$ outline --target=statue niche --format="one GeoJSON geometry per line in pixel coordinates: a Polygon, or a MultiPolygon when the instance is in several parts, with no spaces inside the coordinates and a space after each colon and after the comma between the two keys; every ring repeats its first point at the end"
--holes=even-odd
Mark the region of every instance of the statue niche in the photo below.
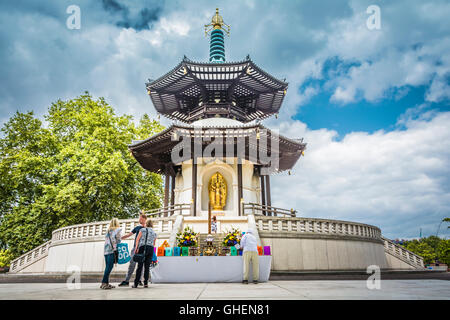
{"type": "Polygon", "coordinates": [[[209,200],[211,204],[212,210],[221,211],[224,209],[226,203],[227,191],[227,185],[225,180],[223,176],[217,171],[211,178],[209,182],[208,190],[209,196],[209,200]]]}

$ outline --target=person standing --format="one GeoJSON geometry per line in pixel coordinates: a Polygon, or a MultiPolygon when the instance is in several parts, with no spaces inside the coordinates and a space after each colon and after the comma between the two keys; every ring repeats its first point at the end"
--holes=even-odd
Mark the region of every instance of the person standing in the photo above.
{"type": "Polygon", "coordinates": [[[140,229],[138,236],[136,240],[137,245],[136,246],[135,253],[144,254],[144,259],[140,263],[139,261],[134,282],[133,288],[137,288],[139,280],[141,277],[142,270],[144,266],[144,287],[147,289],[148,285],[150,266],[152,260],[154,252],[154,246],[156,241],[157,235],[152,228],[153,226],[151,220],[146,221],[146,227],[140,229]]]}
{"type": "Polygon", "coordinates": [[[250,262],[252,263],[252,267],[253,283],[257,284],[259,276],[259,261],[257,247],[257,241],[252,229],[248,229],[247,233],[243,236],[240,242],[240,245],[243,250],[244,269],[243,280],[243,284],[248,284],[248,278],[249,274],[250,262]]]}
{"type": "Polygon", "coordinates": [[[117,246],[121,241],[121,230],[119,226],[119,221],[117,218],[113,218],[110,223],[109,227],[105,236],[104,250],[105,264],[105,269],[104,274],[100,288],[103,289],[110,289],[115,288],[109,282],[109,277],[115,263],[117,263],[116,258],[117,246]]]}
{"type": "MultiPolygon", "coordinates": [[[[143,210],[142,210],[139,217],[139,225],[134,228],[131,232],[126,235],[125,235],[120,239],[124,240],[130,237],[134,234],[136,235],[133,247],[131,251],[130,252],[131,259],[129,263],[129,266],[127,274],[126,279],[119,284],[120,287],[127,286],[129,286],[129,282],[131,277],[135,270],[136,263],[133,259],[134,254],[136,249],[136,241],[137,235],[138,235],[141,228],[144,228],[147,220],[147,217],[143,210]]],[[[138,285],[143,286],[142,280],[141,282],[140,280],[138,285]]]]}
{"type": "Polygon", "coordinates": [[[211,226],[211,233],[217,233],[217,221],[216,216],[214,216],[212,217],[211,226]]]}

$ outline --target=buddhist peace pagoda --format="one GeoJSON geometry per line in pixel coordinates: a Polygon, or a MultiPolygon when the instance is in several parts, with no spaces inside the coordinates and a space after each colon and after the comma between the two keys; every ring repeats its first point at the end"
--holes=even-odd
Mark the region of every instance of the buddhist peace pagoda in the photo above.
{"type": "Polygon", "coordinates": [[[147,91],[158,113],[176,122],[164,131],[145,140],[133,143],[129,148],[135,158],[144,169],[165,175],[165,186],[164,207],[192,203],[192,210],[184,213],[193,216],[206,216],[210,202],[214,214],[226,216],[243,216],[243,203],[250,203],[265,207],[271,207],[270,174],[292,169],[307,145],[300,140],[286,138],[273,133],[262,125],[259,121],[278,114],[289,84],[274,77],[257,66],[249,57],[239,62],[227,62],[225,56],[224,33],[229,34],[230,28],[216,10],[210,24],[205,25],[205,34],[210,34],[210,53],[209,62],[195,62],[185,57],[181,62],[166,74],[159,78],[146,84],[147,91]],[[183,149],[182,156],[173,157],[174,149],[183,149]],[[181,137],[191,140],[186,144],[180,143],[181,137]],[[264,157],[274,159],[273,163],[268,164],[264,157]],[[278,148],[271,148],[273,142],[278,148]],[[265,170],[270,165],[273,170],[265,170]]]}
{"type": "MultiPolygon", "coordinates": [[[[260,256],[260,280],[267,281],[272,271],[365,271],[370,265],[385,269],[424,269],[423,259],[382,236],[378,227],[362,223],[321,218],[308,218],[292,209],[272,207],[270,177],[284,171],[290,171],[303,154],[306,146],[303,140],[284,137],[262,125],[260,121],[278,114],[288,89],[288,83],[273,76],[256,65],[248,55],[243,61],[227,62],[225,52],[225,35],[229,35],[230,29],[216,8],[216,13],[205,27],[205,34],[210,36],[209,62],[197,62],[184,57],[179,64],[158,79],[146,82],[146,90],[158,114],[174,121],[168,128],[142,141],[133,141],[128,147],[132,155],[144,169],[165,176],[165,185],[163,207],[147,211],[157,235],[156,246],[161,248],[164,244],[177,247],[176,235],[187,226],[200,235],[209,237],[212,214],[217,218],[217,236],[222,241],[225,233],[233,227],[243,231],[252,228],[260,246],[271,247],[270,254],[260,256]]],[[[51,239],[11,262],[10,273],[70,273],[75,271],[101,273],[104,269],[103,247],[109,220],[69,226],[54,230],[51,239]]],[[[214,256],[159,256],[160,266],[152,271],[152,282],[240,282],[242,278],[242,257],[214,256]]],[[[129,233],[139,222],[134,218],[119,221],[124,234],[129,233]]],[[[118,264],[114,272],[124,272],[129,268],[127,264],[118,264]]],[[[134,239],[127,239],[128,246],[132,248],[134,239]]]]}

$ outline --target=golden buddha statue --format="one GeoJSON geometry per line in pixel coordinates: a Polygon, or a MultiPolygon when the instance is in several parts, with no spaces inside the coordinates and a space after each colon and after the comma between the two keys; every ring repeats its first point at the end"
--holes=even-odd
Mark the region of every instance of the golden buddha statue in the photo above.
{"type": "Polygon", "coordinates": [[[226,182],[223,176],[217,171],[211,178],[209,182],[208,193],[209,191],[209,200],[212,206],[212,210],[222,211],[226,203],[227,191],[227,187],[226,182]]]}

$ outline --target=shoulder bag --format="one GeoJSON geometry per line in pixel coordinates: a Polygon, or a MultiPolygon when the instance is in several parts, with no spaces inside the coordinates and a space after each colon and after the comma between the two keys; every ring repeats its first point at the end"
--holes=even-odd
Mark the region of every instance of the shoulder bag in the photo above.
{"type": "MultiPolygon", "coordinates": [[[[144,246],[144,253],[135,253],[133,257],[133,261],[134,261],[138,263],[143,263],[145,259],[146,249],[147,243],[147,239],[149,231],[148,228],[144,228],[146,229],[146,236],[144,246]]],[[[138,246],[140,245],[138,244],[137,244],[138,246]]]]}
{"type": "Polygon", "coordinates": [[[113,249],[114,257],[114,264],[117,264],[118,262],[118,254],[119,256],[118,252],[117,247],[115,249],[112,241],[112,240],[110,236],[110,231],[108,231],[108,235],[111,245],[113,249]]]}

